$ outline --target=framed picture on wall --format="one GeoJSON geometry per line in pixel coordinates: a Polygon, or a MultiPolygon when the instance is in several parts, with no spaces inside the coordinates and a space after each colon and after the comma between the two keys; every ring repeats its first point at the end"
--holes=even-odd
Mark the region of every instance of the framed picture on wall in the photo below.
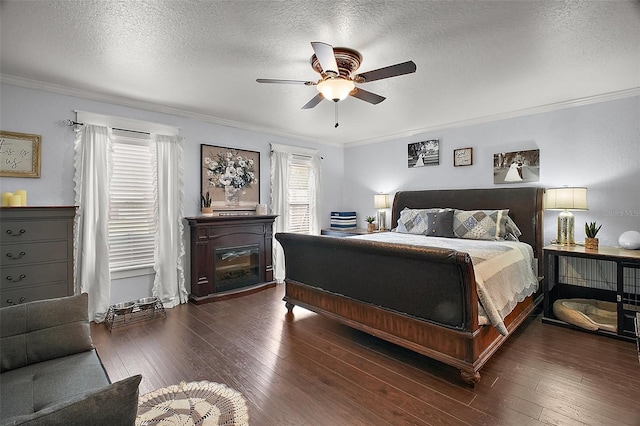
{"type": "Polygon", "coordinates": [[[505,152],[494,154],[493,165],[494,163],[494,184],[509,184],[514,183],[535,182],[539,181],[540,170],[539,151],[538,149],[535,150],[505,152]]]}
{"type": "Polygon", "coordinates": [[[7,177],[27,177],[40,178],[41,162],[40,154],[41,150],[41,136],[39,135],[4,131],[0,131],[0,176],[7,177]]]}
{"type": "Polygon", "coordinates": [[[201,194],[205,197],[208,192],[211,200],[211,209],[216,210],[254,210],[260,202],[259,177],[260,173],[260,152],[201,144],[201,194]]]}
{"type": "Polygon", "coordinates": [[[427,166],[425,165],[439,165],[439,140],[429,140],[425,141],[412,143],[408,144],[408,168],[427,166]]]}
{"type": "Polygon", "coordinates": [[[462,166],[468,166],[472,165],[472,148],[461,148],[453,150],[453,162],[455,167],[462,166]]]}

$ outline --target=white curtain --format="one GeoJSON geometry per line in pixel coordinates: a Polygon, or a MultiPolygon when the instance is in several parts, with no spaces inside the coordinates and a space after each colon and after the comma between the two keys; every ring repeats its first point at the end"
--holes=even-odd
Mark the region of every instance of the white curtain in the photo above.
{"type": "MultiPolygon", "coordinates": [[[[272,150],[271,161],[271,205],[272,213],[278,215],[275,220],[274,225],[274,235],[278,232],[285,232],[289,223],[288,198],[289,153],[272,150]]],[[[285,275],[284,253],[282,247],[274,238],[273,243],[273,261],[274,277],[277,282],[283,282],[285,275]]]]}
{"type": "Polygon", "coordinates": [[[110,303],[110,282],[108,229],[109,211],[109,185],[111,148],[110,131],[107,127],[86,125],[77,133],[74,145],[75,187],[75,203],[78,207],[74,226],[75,288],[77,293],[89,293],[89,320],[103,322],[110,303]]]}
{"type": "Polygon", "coordinates": [[[317,153],[311,156],[311,161],[312,167],[310,180],[311,180],[309,188],[310,198],[310,233],[313,235],[319,235],[321,230],[321,224],[319,206],[321,183],[321,158],[317,153]]]}
{"type": "Polygon", "coordinates": [[[153,288],[153,295],[161,299],[165,307],[171,307],[188,301],[188,293],[185,287],[184,260],[185,251],[183,237],[184,229],[182,220],[184,209],[184,192],[183,149],[184,141],[182,137],[178,136],[154,135],[157,151],[157,193],[158,201],[156,245],[154,269],[156,273],[153,288]]]}
{"type": "MultiPolygon", "coordinates": [[[[271,205],[272,213],[278,216],[274,223],[274,233],[288,231],[289,217],[289,196],[288,187],[292,155],[310,156],[312,168],[309,189],[310,201],[309,210],[310,234],[316,235],[320,234],[320,224],[319,205],[321,182],[321,159],[316,150],[295,147],[276,144],[271,144],[271,205]]],[[[283,282],[285,277],[285,265],[283,248],[274,238],[273,245],[273,257],[274,277],[277,282],[283,282]]]]}

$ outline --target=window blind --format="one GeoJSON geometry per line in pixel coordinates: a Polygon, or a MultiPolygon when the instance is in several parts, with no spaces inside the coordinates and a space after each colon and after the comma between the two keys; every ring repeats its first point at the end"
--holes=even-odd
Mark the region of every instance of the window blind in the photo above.
{"type": "Polygon", "coordinates": [[[291,159],[291,167],[289,177],[289,198],[289,227],[287,231],[297,233],[310,234],[310,182],[312,170],[311,158],[307,156],[297,155],[294,154],[291,159]]]}
{"type": "Polygon", "coordinates": [[[110,184],[109,225],[109,252],[110,268],[111,272],[130,270],[140,268],[153,267],[154,261],[156,227],[156,175],[154,166],[156,161],[156,146],[151,141],[149,135],[142,134],[125,136],[126,132],[113,131],[112,138],[113,142],[112,161],[112,175],[110,184]]]}

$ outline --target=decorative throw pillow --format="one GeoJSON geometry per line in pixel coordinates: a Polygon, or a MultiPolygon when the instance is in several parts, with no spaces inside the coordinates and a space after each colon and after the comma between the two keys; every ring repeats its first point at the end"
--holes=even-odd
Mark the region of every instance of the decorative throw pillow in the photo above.
{"type": "Polygon", "coordinates": [[[430,213],[427,213],[427,229],[424,235],[438,237],[446,237],[451,238],[455,237],[453,230],[453,210],[449,209],[443,209],[442,211],[430,213]]]}
{"type": "Polygon", "coordinates": [[[440,208],[420,209],[412,209],[406,208],[401,211],[397,224],[396,232],[416,234],[425,234],[428,229],[428,214],[448,210],[440,208]]]}
{"type": "Polygon", "coordinates": [[[507,215],[505,226],[506,233],[505,238],[507,240],[515,241],[519,241],[519,237],[523,234],[522,233],[515,223],[511,217],[507,215]]]}
{"type": "Polygon", "coordinates": [[[509,210],[504,208],[503,210],[475,210],[469,211],[459,210],[455,210],[453,220],[453,227],[454,233],[458,238],[484,240],[500,240],[504,239],[506,232],[506,223],[509,210]]]}

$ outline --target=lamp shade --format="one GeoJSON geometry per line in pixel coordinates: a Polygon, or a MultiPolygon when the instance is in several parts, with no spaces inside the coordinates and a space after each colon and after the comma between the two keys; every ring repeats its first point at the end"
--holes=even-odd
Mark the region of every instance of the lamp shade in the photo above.
{"type": "Polygon", "coordinates": [[[324,97],[326,99],[337,101],[345,99],[355,87],[354,82],[341,77],[335,77],[333,78],[327,78],[317,84],[317,89],[324,97]]]}
{"type": "Polygon", "coordinates": [[[550,210],[588,210],[586,192],[587,194],[587,188],[583,187],[564,187],[560,188],[547,188],[545,194],[545,209],[550,210]]]}
{"type": "Polygon", "coordinates": [[[375,194],[374,197],[374,208],[381,209],[388,208],[390,207],[389,202],[389,195],[387,194],[375,194]]]}

